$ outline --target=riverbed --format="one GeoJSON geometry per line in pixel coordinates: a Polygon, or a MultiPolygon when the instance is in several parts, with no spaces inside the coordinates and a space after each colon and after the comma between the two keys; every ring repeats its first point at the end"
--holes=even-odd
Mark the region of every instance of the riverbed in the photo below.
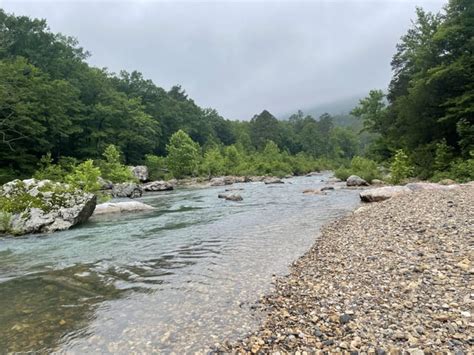
{"type": "Polygon", "coordinates": [[[253,308],[259,297],[271,291],[273,278],[287,273],[289,265],[308,250],[315,240],[322,225],[353,210],[359,203],[358,190],[337,189],[324,195],[305,195],[302,190],[326,186],[330,173],[314,176],[285,179],[285,184],[246,183],[223,187],[189,188],[146,195],[138,200],[156,207],[154,211],[139,213],[95,217],[80,227],[52,234],[0,239],[0,349],[7,351],[52,351],[76,353],[93,352],[109,353],[148,352],[181,352],[205,351],[223,340],[243,337],[258,325],[261,315],[253,308]],[[216,197],[227,188],[237,188],[243,202],[230,202],[216,197]]]}

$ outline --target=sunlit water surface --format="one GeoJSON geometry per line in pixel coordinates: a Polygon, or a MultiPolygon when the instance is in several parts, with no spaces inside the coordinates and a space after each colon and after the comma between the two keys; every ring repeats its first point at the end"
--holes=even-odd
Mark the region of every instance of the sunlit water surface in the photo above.
{"type": "Polygon", "coordinates": [[[219,341],[241,337],[258,325],[259,315],[251,309],[260,296],[271,291],[272,276],[286,274],[290,263],[307,251],[317,237],[321,225],[354,209],[359,202],[357,190],[332,190],[326,195],[303,195],[302,190],[324,186],[329,174],[317,176],[286,179],[285,184],[267,185],[260,183],[234,184],[231,188],[241,188],[242,203],[217,199],[217,194],[230,186],[201,189],[184,189],[144,196],[140,200],[157,208],[152,212],[116,215],[92,219],[84,225],[68,231],[46,235],[0,240],[0,350],[5,351],[54,351],[74,353],[97,352],[105,353],[154,352],[180,352],[205,351],[219,341]]]}

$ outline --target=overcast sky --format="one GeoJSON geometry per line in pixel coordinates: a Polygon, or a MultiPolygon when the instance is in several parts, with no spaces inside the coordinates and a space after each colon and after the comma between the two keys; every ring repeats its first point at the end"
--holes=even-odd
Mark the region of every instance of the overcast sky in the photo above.
{"type": "Polygon", "coordinates": [[[436,0],[380,0],[272,1],[168,2],[160,1],[40,1],[0,0],[1,7],[8,12],[47,19],[51,30],[76,37],[84,48],[91,52],[90,63],[117,72],[122,69],[129,71],[137,70],[167,90],[174,84],[180,84],[200,106],[216,108],[225,118],[246,119],[265,109],[279,115],[367,93],[372,88],[386,88],[391,76],[390,61],[400,36],[406,32],[417,6],[433,11],[439,11],[446,1],[436,0]]]}

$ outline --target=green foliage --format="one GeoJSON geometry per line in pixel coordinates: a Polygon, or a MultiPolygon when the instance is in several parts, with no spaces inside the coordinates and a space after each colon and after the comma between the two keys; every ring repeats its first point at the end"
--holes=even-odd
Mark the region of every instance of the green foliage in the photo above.
{"type": "Polygon", "coordinates": [[[217,176],[222,175],[226,173],[226,162],[218,147],[214,147],[206,151],[203,159],[199,169],[202,174],[209,176],[217,176]]]}
{"type": "Polygon", "coordinates": [[[86,192],[90,192],[94,193],[98,191],[101,186],[99,182],[99,178],[101,175],[101,170],[95,166],[92,160],[87,160],[77,166],[73,172],[69,174],[65,177],[65,181],[73,186],[81,189],[86,192]]]}
{"type": "Polygon", "coordinates": [[[445,179],[450,179],[454,180],[458,182],[468,182],[474,180],[474,151],[471,151],[471,159],[464,159],[460,158],[456,159],[450,163],[449,168],[441,171],[437,171],[434,175],[432,179],[434,181],[439,181],[445,179]]]}
{"type": "Polygon", "coordinates": [[[448,169],[452,161],[453,157],[453,153],[454,149],[453,148],[448,146],[445,139],[443,138],[440,142],[436,144],[435,156],[433,165],[436,170],[438,171],[442,171],[448,169]]]}
{"type": "Polygon", "coordinates": [[[132,171],[126,166],[121,163],[121,154],[119,150],[115,145],[111,144],[106,147],[103,153],[104,160],[99,162],[100,171],[104,179],[109,180],[114,183],[121,183],[129,181],[134,181],[134,177],[132,171]]]}
{"type": "Polygon", "coordinates": [[[392,162],[390,166],[391,180],[392,184],[397,184],[408,178],[412,176],[413,172],[413,168],[410,162],[409,158],[401,148],[396,153],[392,162]]]}
{"type": "Polygon", "coordinates": [[[192,140],[190,136],[181,130],[179,130],[173,134],[167,147],[168,155],[167,159],[169,168],[174,177],[179,178],[196,174],[199,161],[199,152],[200,148],[198,144],[192,140]]]}
{"type": "Polygon", "coordinates": [[[12,213],[8,212],[0,211],[0,233],[10,233],[11,229],[11,225],[12,213]]]}
{"type": "Polygon", "coordinates": [[[369,182],[375,179],[381,179],[381,173],[377,163],[375,161],[359,156],[355,156],[351,161],[349,167],[342,166],[338,168],[335,172],[335,176],[340,179],[345,180],[351,175],[356,175],[369,182]]]}
{"type": "Polygon", "coordinates": [[[152,154],[147,154],[145,157],[145,166],[147,166],[149,172],[149,176],[150,180],[157,180],[164,179],[165,176],[167,171],[168,171],[166,167],[167,167],[166,158],[161,156],[157,156],[152,154]]]}
{"type": "Polygon", "coordinates": [[[38,170],[35,171],[33,177],[39,180],[43,180],[46,179],[59,182],[60,181],[64,181],[64,176],[65,178],[66,173],[61,167],[61,166],[57,164],[53,164],[53,160],[49,151],[48,153],[41,157],[38,170]]]}

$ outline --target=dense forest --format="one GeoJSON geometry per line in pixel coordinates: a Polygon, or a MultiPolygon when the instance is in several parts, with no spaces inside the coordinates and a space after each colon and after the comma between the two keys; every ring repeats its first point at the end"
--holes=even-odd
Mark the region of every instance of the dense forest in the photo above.
{"type": "MultiPolygon", "coordinates": [[[[182,129],[197,145],[199,159],[205,159],[206,155],[216,157],[216,148],[220,154],[235,150],[242,156],[264,151],[266,145],[270,140],[278,146],[277,151],[289,155],[304,154],[305,160],[310,161],[311,157],[350,158],[360,150],[356,130],[335,126],[332,117],[326,114],[319,119],[304,115],[301,111],[286,120],[278,120],[266,110],[256,115],[249,121],[232,121],[224,119],[214,109],[198,107],[179,85],[167,91],[145,78],[137,71],[130,73],[123,71],[117,74],[88,65],[86,61],[89,54],[79,46],[75,39],[50,32],[45,21],[26,17],[17,17],[0,11],[0,34],[1,38],[0,59],[0,152],[1,180],[5,181],[14,177],[29,176],[37,169],[41,158],[48,154],[53,162],[58,162],[67,157],[82,161],[86,159],[101,159],[107,146],[113,144],[120,150],[125,164],[133,165],[145,163],[147,155],[151,161],[159,161],[149,156],[167,156],[167,145],[175,132],[182,129]]],[[[272,168],[256,169],[241,166],[241,173],[271,173],[272,168]]],[[[280,167],[281,173],[296,173],[292,167],[280,167]]]]}
{"type": "Polygon", "coordinates": [[[299,174],[321,168],[336,168],[340,166],[348,171],[362,161],[362,169],[388,165],[398,156],[397,164],[404,166],[404,174],[427,178],[453,177],[462,180],[471,178],[474,170],[474,56],[474,3],[466,0],[451,0],[442,14],[430,14],[418,8],[416,21],[397,46],[392,62],[393,76],[387,92],[375,89],[347,116],[320,115],[317,119],[300,111],[283,120],[278,120],[266,109],[249,120],[233,121],[224,119],[215,109],[199,107],[178,84],[166,91],[136,71],[113,73],[104,68],[96,68],[86,63],[89,53],[80,47],[76,39],[51,32],[45,21],[6,13],[0,9],[0,182],[35,174],[50,178],[45,172],[56,166],[69,173],[81,162],[92,159],[96,167],[105,166],[103,162],[119,160],[126,165],[147,164],[155,173],[154,177],[233,174],[299,174]],[[166,170],[168,175],[159,175],[166,170]]]}

